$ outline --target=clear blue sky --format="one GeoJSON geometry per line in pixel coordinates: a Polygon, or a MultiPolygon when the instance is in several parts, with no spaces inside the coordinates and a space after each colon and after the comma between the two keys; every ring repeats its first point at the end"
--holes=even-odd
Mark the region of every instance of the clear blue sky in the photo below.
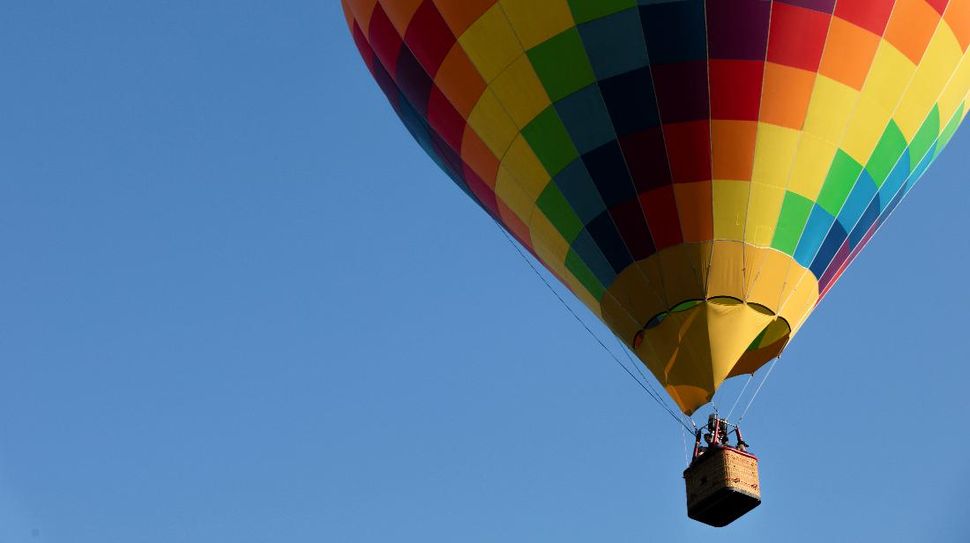
{"type": "Polygon", "coordinates": [[[547,291],[487,219],[411,141],[359,61],[335,0],[273,2],[246,0],[106,0],[98,2],[6,0],[0,11],[0,541],[30,543],[648,541],[967,541],[970,430],[957,427],[970,405],[967,338],[970,135],[961,129],[948,150],[815,314],[772,376],[747,420],[746,436],[762,459],[765,505],[727,529],[716,531],[686,519],[681,477],[685,456],[678,428],[615,366],[547,291]]]}

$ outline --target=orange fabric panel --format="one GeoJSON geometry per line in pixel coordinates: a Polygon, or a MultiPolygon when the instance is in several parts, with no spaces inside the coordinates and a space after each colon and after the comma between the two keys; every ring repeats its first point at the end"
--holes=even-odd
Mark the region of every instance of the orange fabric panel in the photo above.
{"type": "Polygon", "coordinates": [[[765,78],[760,115],[761,121],[794,129],[801,129],[805,119],[816,77],[816,73],[770,62],[765,64],[765,78]]]}

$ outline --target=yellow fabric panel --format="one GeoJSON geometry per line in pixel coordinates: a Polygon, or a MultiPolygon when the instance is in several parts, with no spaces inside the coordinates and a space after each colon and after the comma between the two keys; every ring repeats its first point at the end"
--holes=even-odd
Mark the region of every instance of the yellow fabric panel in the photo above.
{"type": "Polygon", "coordinates": [[[400,36],[404,36],[413,17],[423,0],[383,0],[380,2],[383,9],[400,36]]]}
{"type": "Polygon", "coordinates": [[[637,352],[638,356],[665,387],[683,412],[689,414],[708,401],[752,342],[775,317],[757,311],[742,303],[730,305],[710,301],[681,312],[673,313],[657,326],[644,332],[644,338],[637,352]]]}
{"type": "Polygon", "coordinates": [[[969,111],[968,110],[968,101],[970,101],[970,92],[968,92],[968,94],[964,99],[964,103],[963,101],[964,106],[961,117],[961,122],[967,115],[969,111]]]}
{"type": "Polygon", "coordinates": [[[641,329],[643,324],[635,322],[627,313],[622,310],[621,305],[607,293],[600,302],[600,312],[602,320],[606,325],[621,342],[632,349],[633,342],[636,335],[641,329]]]}
{"type": "Polygon", "coordinates": [[[787,184],[793,160],[797,150],[800,131],[761,122],[758,126],[752,182],[784,188],[787,184]]]}
{"type": "Polygon", "coordinates": [[[697,408],[705,404],[709,399],[709,393],[704,389],[687,385],[668,385],[665,389],[668,394],[678,405],[682,411],[689,415],[693,413],[697,408]],[[688,410],[683,406],[697,406],[688,410]]]}
{"type": "Polygon", "coordinates": [[[515,173],[515,182],[534,203],[549,183],[550,177],[530,146],[523,136],[519,135],[512,143],[501,162],[501,166],[515,173]]]}
{"type": "Polygon", "coordinates": [[[572,275],[564,265],[556,267],[556,272],[559,276],[564,278],[564,283],[574,295],[578,299],[585,305],[596,318],[602,320],[602,315],[600,307],[600,302],[593,297],[582,283],[572,275]]]}
{"type": "Polygon", "coordinates": [[[513,29],[506,18],[500,5],[496,4],[471,25],[458,40],[484,79],[489,82],[503,71],[514,61],[524,54],[513,29]]]}
{"type": "Polygon", "coordinates": [[[662,325],[655,329],[654,341],[660,348],[655,347],[660,353],[664,363],[663,384],[674,383],[703,387],[711,390],[714,386],[709,339],[704,321],[706,316],[703,304],[690,310],[672,314],[666,322],[667,326],[662,325]]]}
{"type": "MultiPolygon", "coordinates": [[[[528,223],[533,244],[538,254],[541,245],[543,261],[561,265],[565,263],[571,245],[562,236],[550,221],[541,213],[533,213],[528,223]]],[[[570,275],[564,266],[556,271],[562,275],[570,275]]]]}
{"type": "Polygon", "coordinates": [[[704,303],[685,311],[673,313],[657,326],[644,331],[643,340],[637,353],[661,384],[685,384],[711,391],[714,387],[710,361],[710,353],[705,322],[704,303]],[[647,352],[640,353],[644,346],[648,347],[647,352]]]}
{"type": "Polygon", "coordinates": [[[624,277],[628,272],[632,277],[625,277],[623,282],[619,285],[619,276],[609,290],[610,294],[623,304],[628,317],[632,318],[641,326],[658,314],[668,310],[675,303],[668,298],[663,288],[663,278],[660,268],[660,263],[657,255],[653,255],[648,259],[638,262],[623,272],[624,277]]]}
{"type": "Polygon", "coordinates": [[[778,314],[791,324],[793,338],[817,303],[819,294],[817,281],[810,271],[795,264],[791,264],[785,283],[785,288],[782,294],[782,302],[778,314]]]}
{"type": "Polygon", "coordinates": [[[634,263],[617,276],[602,301],[602,311],[605,321],[615,334],[628,344],[632,344],[634,335],[653,317],[669,309],[659,286],[662,282],[657,260],[654,255],[647,259],[634,263]]]}
{"type": "Polygon", "coordinates": [[[502,165],[498,171],[495,189],[496,196],[526,224],[529,224],[529,220],[535,209],[535,198],[526,193],[510,169],[502,165]]]}
{"type": "Polygon", "coordinates": [[[922,60],[908,89],[894,116],[896,122],[908,141],[912,139],[923,123],[949,81],[962,57],[960,46],[952,32],[946,24],[939,26],[930,42],[922,60]]]}
{"type": "Polygon", "coordinates": [[[945,124],[953,115],[957,110],[964,99],[970,87],[970,61],[967,60],[970,55],[964,54],[955,72],[938,101],[941,123],[945,124]]]}
{"type": "MultiPolygon", "coordinates": [[[[960,119],[961,123],[968,113],[968,106],[970,106],[970,89],[968,89],[968,94],[964,96],[963,101],[960,103],[964,106],[962,112],[960,119]]],[[[941,118],[941,123],[944,123],[944,127],[947,121],[941,118]]]]}
{"type": "Polygon", "coordinates": [[[545,41],[559,33],[575,26],[570,9],[566,0],[500,0],[500,4],[512,25],[523,47],[529,49],[545,41]]]}
{"type": "Polygon", "coordinates": [[[892,113],[875,100],[861,99],[846,132],[845,138],[840,148],[860,164],[866,164],[890,120],[892,113]]]}
{"type": "Polygon", "coordinates": [[[706,278],[711,250],[711,242],[683,244],[667,248],[632,265],[621,273],[609,288],[609,293],[604,299],[604,313],[608,315],[623,308],[639,323],[633,334],[654,316],[667,311],[679,303],[689,300],[698,300],[706,298],[706,278]]]}
{"type": "Polygon", "coordinates": [[[777,314],[790,268],[799,266],[793,263],[792,257],[774,249],[766,247],[754,247],[750,245],[744,245],[744,258],[746,271],[745,278],[745,301],[755,303],[766,307],[777,314]]]}
{"type": "MultiPolygon", "coordinates": [[[[665,377],[664,384],[687,385],[707,389],[708,400],[718,384],[714,378],[713,354],[710,343],[706,320],[705,303],[688,311],[672,315],[667,327],[659,326],[656,331],[665,334],[666,344],[658,341],[665,349],[661,353],[665,362],[665,377]]],[[[692,405],[681,408],[691,409],[692,405]]]]}
{"type": "Polygon", "coordinates": [[[720,180],[714,179],[713,184],[714,236],[715,240],[742,240],[744,235],[745,216],[746,217],[750,183],[746,181],[720,180]]]}
{"type": "Polygon", "coordinates": [[[489,87],[495,94],[518,127],[523,128],[552,103],[538,78],[527,56],[523,55],[492,81],[489,87]]]}
{"type": "Polygon", "coordinates": [[[738,241],[719,241],[714,243],[711,257],[707,288],[707,298],[723,296],[733,297],[740,300],[744,298],[743,243],[738,241]]]}
{"type": "Polygon", "coordinates": [[[803,134],[798,146],[798,150],[793,164],[789,186],[790,190],[814,202],[820,191],[833,160],[837,149],[835,144],[809,134],[803,134]]]}
{"type": "Polygon", "coordinates": [[[705,298],[706,277],[711,250],[711,242],[696,244],[692,243],[673,246],[657,253],[656,258],[659,262],[665,294],[665,299],[672,305],[688,300],[697,300],[705,298]]]}
{"type": "Polygon", "coordinates": [[[765,335],[761,340],[761,345],[771,345],[790,336],[790,326],[781,319],[775,319],[765,330],[765,335]]]}
{"type": "Polygon", "coordinates": [[[745,304],[741,304],[730,306],[709,302],[706,306],[708,330],[715,388],[721,384],[747,349],[775,317],[755,310],[745,304]]]}
{"type": "Polygon", "coordinates": [[[751,182],[750,187],[750,194],[745,229],[744,242],[758,246],[770,246],[773,238],[785,193],[785,189],[777,186],[751,182]]]}
{"type": "Polygon", "coordinates": [[[808,133],[833,143],[839,142],[845,127],[859,96],[859,92],[848,86],[820,74],[816,79],[803,130],[808,133]]]}
{"type": "Polygon", "coordinates": [[[602,320],[599,302],[595,299],[581,283],[570,275],[566,275],[565,277],[569,277],[565,283],[576,298],[579,299],[596,318],[602,320]]]}
{"type": "Polygon", "coordinates": [[[481,97],[469,116],[468,123],[476,133],[485,143],[495,156],[502,157],[519,133],[519,131],[514,122],[509,116],[496,96],[491,91],[486,90],[481,97]]]}
{"type": "Polygon", "coordinates": [[[599,303],[565,266],[565,259],[568,252],[569,246],[552,224],[540,212],[533,215],[530,228],[533,250],[542,260],[565,284],[576,297],[598,318],[602,319],[599,303]]]}
{"type": "Polygon", "coordinates": [[[863,101],[875,100],[885,109],[890,111],[894,110],[911,79],[916,67],[905,55],[884,39],[880,44],[875,57],[863,90],[863,101]]]}

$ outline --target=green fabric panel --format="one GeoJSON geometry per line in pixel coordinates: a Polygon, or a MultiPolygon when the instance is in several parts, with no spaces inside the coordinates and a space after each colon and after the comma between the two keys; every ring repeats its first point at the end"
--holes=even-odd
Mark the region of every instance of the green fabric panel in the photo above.
{"type": "Polygon", "coordinates": [[[840,149],[836,154],[817,201],[818,205],[834,217],[836,217],[862,171],[862,166],[846,153],[840,149]]]}
{"type": "Polygon", "coordinates": [[[900,158],[905,151],[907,144],[905,137],[895,122],[891,120],[866,165],[866,169],[875,181],[877,187],[881,187],[900,158]]]}
{"type": "Polygon", "coordinates": [[[793,255],[813,205],[811,201],[793,192],[786,192],[773,240],[771,246],[789,255],[793,255]]]}
{"type": "Polygon", "coordinates": [[[765,336],[768,330],[767,325],[763,331],[756,337],[748,347],[747,350],[750,351],[759,349],[761,347],[761,343],[765,336]]]}
{"type": "Polygon", "coordinates": [[[570,249],[565,262],[566,267],[576,278],[590,293],[596,300],[601,300],[605,292],[605,288],[576,253],[570,249]]]}
{"type": "Polygon", "coordinates": [[[576,23],[581,23],[606,16],[624,9],[637,6],[636,0],[568,0],[576,23]]]}
{"type": "Polygon", "coordinates": [[[941,134],[935,151],[937,155],[941,152],[943,148],[947,145],[962,121],[965,104],[961,104],[957,111],[946,125],[941,134]]]}
{"type": "Polygon", "coordinates": [[[578,156],[578,152],[555,109],[548,107],[522,130],[522,134],[531,147],[550,176],[555,176],[574,160],[578,156]]]}
{"type": "Polygon", "coordinates": [[[919,163],[930,149],[939,136],[940,130],[940,116],[938,106],[935,106],[914,137],[910,145],[910,171],[914,170],[919,163]]]}
{"type": "Polygon", "coordinates": [[[696,306],[703,302],[700,300],[687,300],[689,301],[682,302],[673,307],[669,312],[681,312],[696,306]]]}
{"type": "Polygon", "coordinates": [[[549,183],[546,188],[540,195],[536,202],[537,206],[568,242],[572,242],[583,228],[583,224],[574,212],[565,198],[554,183],[549,183]]]}
{"type": "Polygon", "coordinates": [[[586,54],[582,40],[576,28],[572,28],[557,35],[543,43],[529,50],[527,54],[535,70],[552,101],[557,101],[574,92],[595,82],[595,76],[586,54]]]}

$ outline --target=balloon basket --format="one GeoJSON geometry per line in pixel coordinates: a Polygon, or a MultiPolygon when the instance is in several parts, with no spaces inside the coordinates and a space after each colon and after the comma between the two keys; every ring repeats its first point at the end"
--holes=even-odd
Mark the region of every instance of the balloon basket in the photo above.
{"type": "Polygon", "coordinates": [[[716,527],[722,527],[728,525],[759,505],[761,501],[757,457],[730,447],[722,447],[710,449],[695,459],[683,473],[686,483],[688,518],[716,527]]]}

